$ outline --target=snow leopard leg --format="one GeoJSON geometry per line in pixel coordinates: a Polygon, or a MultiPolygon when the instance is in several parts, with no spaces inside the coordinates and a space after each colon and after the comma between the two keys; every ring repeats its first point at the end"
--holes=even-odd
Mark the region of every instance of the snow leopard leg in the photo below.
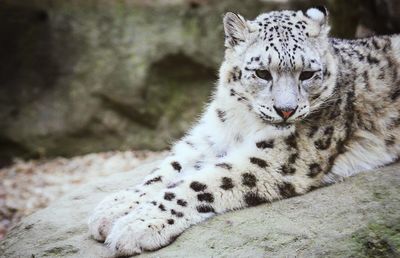
{"type": "Polygon", "coordinates": [[[191,160],[198,160],[199,153],[198,149],[193,146],[195,144],[200,145],[199,140],[195,141],[190,141],[186,138],[183,140],[176,144],[173,150],[172,150],[174,154],[166,158],[158,167],[153,170],[151,174],[145,177],[142,183],[136,186],[117,192],[106,197],[102,202],[98,204],[94,211],[89,218],[88,223],[90,233],[97,241],[104,241],[110,231],[114,221],[134,210],[140,204],[152,198],[154,194],[159,192],[161,189],[170,187],[179,183],[179,180],[172,180],[176,177],[183,173],[186,168],[190,166],[196,166],[196,164],[192,164],[191,160]]]}
{"type": "Polygon", "coordinates": [[[215,215],[228,211],[261,204],[277,199],[284,198],[304,193],[306,188],[298,186],[287,181],[277,172],[270,168],[266,160],[256,157],[244,158],[240,161],[237,157],[231,161],[227,160],[219,163],[209,164],[199,171],[195,171],[182,178],[182,182],[175,187],[162,189],[154,198],[145,203],[140,204],[137,209],[116,221],[106,240],[106,242],[117,256],[137,254],[145,250],[155,250],[169,244],[186,229],[192,225],[203,221],[215,215]]]}

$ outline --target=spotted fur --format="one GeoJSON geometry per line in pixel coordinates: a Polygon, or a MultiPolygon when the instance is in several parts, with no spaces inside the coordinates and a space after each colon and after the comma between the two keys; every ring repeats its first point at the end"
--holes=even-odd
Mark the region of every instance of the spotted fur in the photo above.
{"type": "Polygon", "coordinates": [[[144,250],[156,250],[170,243],[189,226],[203,221],[216,214],[300,195],[328,183],[334,183],[354,174],[399,160],[400,154],[400,35],[384,36],[354,40],[343,40],[328,37],[329,25],[327,21],[328,13],[323,7],[300,11],[282,11],[265,13],[250,21],[237,14],[227,13],[224,18],[225,42],[225,57],[220,70],[219,81],[211,102],[197,125],[175,144],[170,155],[138,186],[109,196],[99,204],[89,221],[89,229],[95,239],[105,241],[114,253],[121,256],[140,253],[144,250]]]}

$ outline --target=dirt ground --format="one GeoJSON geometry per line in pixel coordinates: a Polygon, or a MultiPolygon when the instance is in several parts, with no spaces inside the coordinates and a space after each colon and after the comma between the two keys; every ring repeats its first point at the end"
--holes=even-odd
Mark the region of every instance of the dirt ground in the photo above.
{"type": "Polygon", "coordinates": [[[49,160],[36,160],[28,161],[16,160],[12,166],[0,169],[0,240],[4,237],[8,230],[19,221],[23,217],[28,215],[39,209],[47,207],[49,203],[55,200],[75,187],[90,181],[96,178],[103,177],[114,173],[132,170],[145,161],[149,161],[162,156],[165,152],[135,151],[113,151],[108,152],[92,154],[71,158],[57,158],[49,160]]]}

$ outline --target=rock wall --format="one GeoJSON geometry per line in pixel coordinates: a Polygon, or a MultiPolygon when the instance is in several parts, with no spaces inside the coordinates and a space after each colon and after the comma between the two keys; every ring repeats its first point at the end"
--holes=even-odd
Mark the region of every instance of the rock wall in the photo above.
{"type": "Polygon", "coordinates": [[[96,0],[81,1],[77,0],[64,1],[38,0],[2,0],[0,6],[0,161],[13,156],[31,157],[64,155],[68,156],[113,149],[163,149],[186,130],[201,111],[203,104],[210,95],[223,53],[222,15],[227,11],[236,11],[251,19],[262,12],[274,9],[290,8],[297,9],[323,2],[331,9],[331,17],[334,35],[351,37],[355,33],[360,15],[360,1],[318,1],[306,0],[288,1],[194,0],[153,1],[141,0],[118,0],[114,1],[96,0]]]}
{"type": "MultiPolygon", "coordinates": [[[[140,257],[210,257],[357,257],[400,257],[400,164],[360,174],[341,183],[319,189],[305,195],[221,215],[193,227],[182,234],[173,244],[158,251],[141,255],[140,257]]],[[[157,164],[151,163],[131,172],[115,174],[99,181],[94,181],[73,191],[48,207],[33,214],[14,227],[0,244],[0,257],[8,258],[29,257],[110,257],[109,249],[89,237],[86,222],[89,214],[101,199],[109,193],[138,183],[157,164]]]]}

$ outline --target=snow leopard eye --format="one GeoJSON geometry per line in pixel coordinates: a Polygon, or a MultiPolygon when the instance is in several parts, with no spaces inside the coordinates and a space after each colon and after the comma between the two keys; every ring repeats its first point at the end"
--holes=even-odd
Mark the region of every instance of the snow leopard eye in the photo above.
{"type": "Polygon", "coordinates": [[[264,80],[270,81],[272,80],[272,76],[270,72],[267,70],[256,70],[255,73],[258,77],[264,80]]]}
{"type": "Polygon", "coordinates": [[[299,79],[302,81],[308,80],[312,78],[316,72],[314,71],[304,71],[300,74],[299,79]]]}

